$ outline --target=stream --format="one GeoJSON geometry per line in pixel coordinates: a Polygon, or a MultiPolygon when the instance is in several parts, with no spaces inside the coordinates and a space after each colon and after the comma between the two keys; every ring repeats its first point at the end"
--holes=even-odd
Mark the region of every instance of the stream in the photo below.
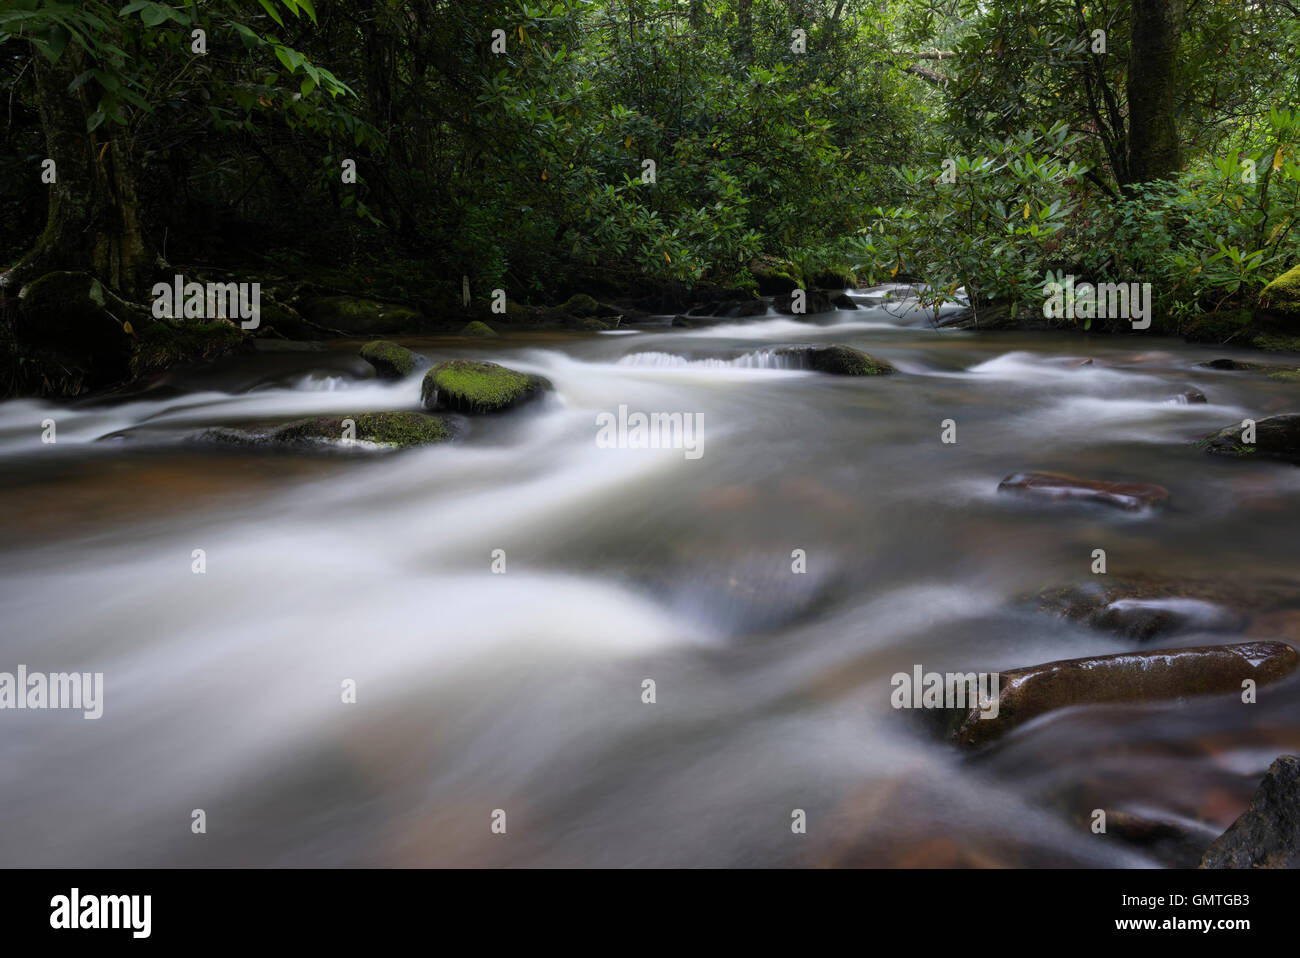
{"type": "MultiPolygon", "coordinates": [[[[538,402],[472,422],[457,442],[390,453],[311,454],[188,442],[208,426],[419,407],[420,376],[377,381],[351,341],[269,349],[177,374],[139,394],[71,403],[19,400],[0,403],[1,670],[103,672],[103,717],[89,722],[74,710],[0,713],[0,866],[1160,866],[1150,851],[1087,828],[1094,807],[1176,823],[1207,845],[1242,811],[1269,761],[1300,748],[1300,688],[1295,675],[1249,710],[1219,699],[1070,709],[1039,718],[977,753],[939,741],[917,715],[889,705],[894,672],[997,670],[1136,648],[1135,642],[1045,613],[1019,599],[1042,588],[1089,581],[1093,550],[1105,549],[1110,572],[1259,579],[1294,573],[1300,530],[1300,468],[1206,457],[1191,440],[1243,418],[1297,410],[1292,384],[1196,364],[1247,353],[1159,338],[945,330],[858,291],[864,308],[798,320],[777,315],[687,329],[658,324],[607,333],[521,332],[486,341],[454,337],[394,337],[432,360],[480,357],[547,378],[555,388],[538,402]],[[1169,504],[1148,513],[1041,504],[997,492],[1002,477],[1027,468],[1166,486],[1169,504]],[[627,409],[702,415],[702,452],[598,446],[596,416],[627,409]],[[845,378],[790,368],[772,348],[793,343],[852,345],[895,365],[897,375],[845,378]],[[1178,401],[1188,388],[1205,393],[1205,405],[1178,401]],[[45,419],[55,420],[57,442],[41,442],[45,419]],[[791,830],[793,810],[806,813],[806,834],[791,830]],[[207,831],[193,833],[193,810],[203,809],[207,831]]],[[[1241,641],[1243,635],[1220,631],[1164,636],[1144,648],[1241,641]]],[[[1300,642],[1300,620],[1292,615],[1250,635],[1300,642]]]]}

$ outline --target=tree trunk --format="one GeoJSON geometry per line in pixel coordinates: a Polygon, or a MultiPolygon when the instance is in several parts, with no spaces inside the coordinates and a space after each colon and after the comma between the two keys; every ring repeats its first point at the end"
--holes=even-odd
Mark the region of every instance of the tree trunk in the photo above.
{"type": "Polygon", "coordinates": [[[40,52],[33,52],[34,73],[40,117],[46,140],[46,156],[54,161],[55,182],[49,185],[49,203],[45,228],[33,247],[0,281],[12,291],[54,269],[87,271],[129,300],[144,298],[156,261],[142,230],[129,149],[122,134],[107,121],[94,133],[87,133],[87,119],[93,111],[85,85],[69,94],[68,89],[73,79],[90,67],[84,52],[71,42],[53,65],[40,52]]]}
{"type": "Polygon", "coordinates": [[[746,65],[752,62],[753,25],[752,12],[752,0],[738,0],[737,13],[738,39],[737,54],[742,63],[746,65]]]}
{"type": "Polygon", "coordinates": [[[1131,0],[1130,55],[1127,81],[1128,117],[1128,166],[1125,185],[1169,177],[1181,169],[1182,161],[1175,116],[1176,94],[1175,68],[1183,18],[1183,0],[1131,0]]]}

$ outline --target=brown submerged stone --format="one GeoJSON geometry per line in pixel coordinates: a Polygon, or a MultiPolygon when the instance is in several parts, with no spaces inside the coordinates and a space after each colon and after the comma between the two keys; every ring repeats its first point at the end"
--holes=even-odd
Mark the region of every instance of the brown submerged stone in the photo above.
{"type": "Polygon", "coordinates": [[[1065,474],[1045,472],[1019,472],[1008,476],[1002,480],[998,487],[999,492],[1013,492],[1052,501],[1075,501],[1094,502],[1131,511],[1140,509],[1162,502],[1168,498],[1168,490],[1158,485],[1136,482],[1111,482],[1086,479],[1065,474]]]}
{"type": "MultiPolygon", "coordinates": [[[[1095,575],[1089,582],[1047,588],[1025,598],[1044,611],[1142,642],[1177,631],[1240,631],[1265,614],[1288,610],[1300,604],[1300,583],[1293,579],[1237,576],[1200,579],[1142,574],[1095,575]]],[[[1285,621],[1280,619],[1267,631],[1253,631],[1249,634],[1275,638],[1288,638],[1285,621]]]]}
{"type": "Polygon", "coordinates": [[[1252,642],[1238,644],[1118,654],[1058,661],[1000,673],[997,716],[981,719],[978,708],[972,708],[961,717],[952,738],[961,745],[981,745],[1038,716],[1073,705],[1174,700],[1181,697],[1240,691],[1242,680],[1253,679],[1259,686],[1285,677],[1300,664],[1300,656],[1292,646],[1279,642],[1252,642]]]}

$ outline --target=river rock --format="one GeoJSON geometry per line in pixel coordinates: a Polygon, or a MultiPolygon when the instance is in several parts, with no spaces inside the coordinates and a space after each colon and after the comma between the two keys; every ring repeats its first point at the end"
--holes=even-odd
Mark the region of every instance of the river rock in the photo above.
{"type": "Polygon", "coordinates": [[[1173,402],[1179,405],[1206,404],[1208,403],[1207,397],[1200,390],[1189,389],[1180,393],[1174,397],[1173,402]]]}
{"type": "Polygon", "coordinates": [[[1271,320],[1277,325],[1296,331],[1300,331],[1300,265],[1297,265],[1268,284],[1261,292],[1259,298],[1259,305],[1266,319],[1271,320]]]}
{"type": "Polygon", "coordinates": [[[349,445],[345,430],[345,420],[351,420],[354,428],[353,440],[394,449],[446,441],[454,437],[455,431],[444,417],[406,411],[368,413],[346,416],[313,417],[271,427],[238,429],[223,427],[208,428],[195,438],[200,441],[244,445],[329,448],[347,449],[349,445]]]}
{"type": "Polygon", "coordinates": [[[977,706],[951,717],[955,722],[952,740],[964,746],[981,745],[1038,716],[1070,706],[1107,703],[1171,701],[1190,696],[1240,692],[1243,680],[1252,679],[1260,686],[1284,677],[1294,671],[1300,658],[1293,646],[1279,642],[1251,642],[1238,644],[1117,654],[1060,661],[1000,673],[997,716],[983,719],[977,706]]]}
{"type": "Polygon", "coordinates": [[[750,261],[749,270],[755,281],[760,295],[777,295],[790,292],[800,287],[797,268],[790,262],[769,255],[760,255],[750,261]]]}
{"type": "Polygon", "coordinates": [[[417,357],[412,351],[396,344],[378,339],[364,345],[360,351],[360,355],[375,368],[378,378],[400,379],[413,372],[417,364],[417,357]]]}
{"type": "Polygon", "coordinates": [[[1113,482],[1085,479],[1064,474],[1044,472],[1019,472],[1008,476],[999,483],[998,491],[1016,493],[1054,502],[1093,502],[1130,511],[1146,508],[1165,501],[1168,497],[1168,490],[1158,485],[1136,482],[1113,482]]]}
{"type": "Polygon", "coordinates": [[[1200,862],[1200,868],[1300,868],[1300,756],[1282,755],[1272,763],[1252,799],[1249,807],[1206,851],[1200,862]]]}
{"type": "Polygon", "coordinates": [[[1105,575],[1085,584],[1049,588],[1038,593],[1033,600],[1041,609],[1096,628],[1116,633],[1137,641],[1145,641],[1176,632],[1199,631],[1235,632],[1243,630],[1252,615],[1281,608],[1299,593],[1294,582],[1282,581],[1265,583],[1228,581],[1205,582],[1144,576],[1119,576],[1105,575]]]}
{"type": "Polygon", "coordinates": [[[434,365],[423,377],[421,396],[424,406],[429,409],[443,409],[474,414],[495,412],[507,409],[539,396],[551,385],[544,378],[515,371],[491,362],[460,360],[448,360],[434,365]]]}
{"type": "Polygon", "coordinates": [[[469,336],[481,338],[489,338],[498,336],[498,332],[486,323],[478,320],[469,323],[461,329],[460,334],[465,336],[469,336]]]}
{"type": "Polygon", "coordinates": [[[776,349],[774,354],[790,358],[798,367],[833,375],[856,376],[879,375],[895,372],[893,365],[854,348],[841,345],[821,346],[787,346],[776,349]]]}
{"type": "Polygon", "coordinates": [[[1236,458],[1267,458],[1280,460],[1300,465],[1300,414],[1288,413],[1255,420],[1255,443],[1248,445],[1243,442],[1244,427],[1238,423],[1223,428],[1201,440],[1198,445],[1208,453],[1236,458]]]}
{"type": "MultiPolygon", "coordinates": [[[[781,294],[773,298],[773,308],[778,312],[786,315],[799,316],[831,312],[838,308],[831,293],[820,289],[808,289],[805,293],[802,313],[796,313],[794,309],[793,292],[781,294]]],[[[838,293],[834,296],[848,298],[842,293],[838,293]]]]}
{"type": "Polygon", "coordinates": [[[1221,358],[1196,364],[1202,367],[1217,370],[1248,371],[1265,369],[1269,368],[1266,364],[1225,358],[1221,358]]]}

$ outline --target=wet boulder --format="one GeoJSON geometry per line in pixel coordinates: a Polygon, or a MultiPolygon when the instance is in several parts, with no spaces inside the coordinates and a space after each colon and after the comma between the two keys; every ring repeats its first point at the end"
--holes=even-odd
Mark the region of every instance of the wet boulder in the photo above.
{"type": "Polygon", "coordinates": [[[1300,465],[1300,414],[1288,413],[1256,420],[1254,426],[1254,443],[1247,443],[1248,430],[1239,423],[1227,426],[1199,441],[1200,448],[1211,454],[1235,458],[1263,458],[1274,459],[1300,465]]]}
{"type": "Polygon", "coordinates": [[[1146,641],[1165,635],[1188,631],[1233,632],[1243,631],[1253,616],[1287,607],[1300,596],[1295,583],[1289,580],[1270,581],[1223,579],[1208,581],[1140,575],[1104,575],[1084,584],[1054,587],[1042,590],[1030,600],[1040,609],[1101,630],[1112,632],[1137,641],[1146,641]]]}
{"type": "Polygon", "coordinates": [[[1300,331],[1300,265],[1297,265],[1268,284],[1260,293],[1259,304],[1264,317],[1277,325],[1300,331]]]}
{"type": "Polygon", "coordinates": [[[1272,763],[1251,800],[1250,806],[1205,852],[1200,863],[1200,868],[1213,869],[1262,868],[1300,868],[1300,756],[1282,755],[1272,763]]]}
{"type": "Polygon", "coordinates": [[[760,255],[750,261],[749,270],[756,283],[759,293],[765,295],[777,295],[790,292],[802,286],[797,268],[791,263],[772,256],[760,255]]]}
{"type": "Polygon", "coordinates": [[[1000,482],[997,491],[1017,494],[1048,502],[1090,502],[1130,511],[1148,508],[1168,499],[1168,490],[1159,485],[1137,482],[1112,482],[1086,479],[1064,474],[1045,472],[1020,472],[1009,475],[1000,482]]]}
{"type": "Polygon", "coordinates": [[[896,371],[892,365],[854,348],[841,345],[821,346],[785,346],[775,350],[776,355],[785,357],[797,367],[833,375],[862,376],[887,374],[896,371]]]}
{"type": "Polygon", "coordinates": [[[833,294],[821,289],[803,290],[802,311],[797,312],[795,298],[798,291],[780,294],[773,299],[773,307],[776,311],[785,315],[798,316],[831,312],[839,308],[834,300],[838,298],[848,298],[842,293],[833,294]]]}
{"type": "Polygon", "coordinates": [[[460,334],[465,336],[469,336],[479,338],[491,338],[500,335],[493,328],[486,323],[478,320],[469,323],[461,329],[460,334]]]}
{"type": "Polygon", "coordinates": [[[822,289],[843,291],[856,288],[858,283],[856,276],[851,269],[846,266],[823,269],[813,275],[813,285],[822,289]]]}
{"type": "Polygon", "coordinates": [[[461,360],[449,360],[434,365],[423,377],[421,396],[424,406],[429,409],[441,409],[473,414],[501,411],[538,397],[551,386],[544,378],[516,371],[492,362],[461,360]]]}
{"type": "Polygon", "coordinates": [[[356,443],[395,449],[442,442],[455,438],[455,429],[444,417],[409,411],[358,413],[352,416],[333,416],[313,417],[272,426],[239,428],[217,427],[205,430],[195,437],[196,441],[271,448],[324,449],[348,450],[356,443]]]}
{"type": "Polygon", "coordinates": [[[999,673],[996,708],[975,706],[948,716],[952,740],[964,746],[981,745],[1040,715],[1072,706],[1109,703],[1174,701],[1185,697],[1240,692],[1244,680],[1251,679],[1261,686],[1291,674],[1300,662],[1296,649],[1282,642],[1251,642],[1237,644],[1116,654],[1059,661],[999,673]]]}
{"type": "Polygon", "coordinates": [[[417,356],[410,350],[391,342],[380,340],[368,343],[362,347],[360,354],[375,370],[378,377],[390,379],[400,379],[412,373],[418,364],[417,356]]]}

